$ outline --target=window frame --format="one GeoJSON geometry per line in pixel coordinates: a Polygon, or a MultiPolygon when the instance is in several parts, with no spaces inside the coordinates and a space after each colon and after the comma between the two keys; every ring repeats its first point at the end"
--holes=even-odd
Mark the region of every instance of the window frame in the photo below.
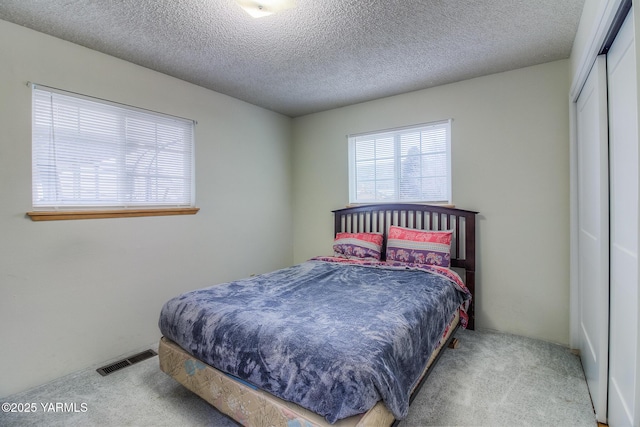
{"type": "MultiPolygon", "coordinates": [[[[423,203],[443,205],[452,205],[452,180],[451,129],[452,119],[437,121],[382,130],[347,135],[348,143],[349,196],[349,205],[380,203],[423,203]],[[445,152],[446,157],[445,163],[446,169],[445,200],[428,200],[421,197],[415,198],[401,198],[401,178],[402,170],[401,135],[418,131],[422,132],[430,128],[446,128],[445,152]],[[357,169],[356,146],[358,138],[368,138],[379,139],[391,135],[394,139],[393,161],[394,165],[393,177],[395,197],[391,199],[371,198],[359,198],[356,190],[357,182],[357,169]]],[[[371,160],[375,163],[379,158],[375,153],[371,160]]],[[[376,183],[380,181],[376,176],[371,180],[376,183]]],[[[374,171],[374,176],[378,172],[374,171]]],[[[424,178],[421,174],[420,178],[424,178]]]]}
{"type": "MultiPolygon", "coordinates": [[[[31,190],[32,210],[26,214],[34,221],[56,220],[196,214],[199,210],[195,205],[195,121],[103,99],[29,82],[32,99],[32,185],[31,190]],[[82,172],[81,165],[99,164],[116,164],[109,176],[118,178],[115,184],[111,183],[105,190],[115,194],[103,200],[101,195],[87,199],[82,196],[74,197],[83,190],[67,185],[66,199],[58,194],[38,201],[37,189],[49,185],[59,185],[60,174],[56,171],[53,178],[39,176],[42,148],[35,145],[44,143],[47,151],[51,150],[47,137],[39,140],[37,134],[44,128],[54,135],[56,127],[51,122],[43,125],[36,122],[36,113],[41,106],[36,105],[36,97],[44,92],[45,96],[70,98],[68,106],[78,101],[78,114],[89,111],[103,114],[93,123],[98,123],[98,131],[103,125],[103,120],[118,117],[116,128],[118,136],[113,139],[115,143],[110,145],[108,137],[103,140],[112,147],[102,161],[99,147],[82,153],[74,151],[73,142],[68,152],[67,162],[77,161],[79,165],[65,170],[82,172]],[[177,188],[179,199],[163,201],[155,197],[147,198],[150,188],[148,182],[135,188],[145,196],[136,200],[128,199],[132,193],[122,195],[119,189],[123,184],[127,188],[132,185],[136,175],[130,175],[131,167],[126,164],[126,156],[133,153],[131,147],[138,147],[134,155],[143,156],[150,152],[154,162],[165,161],[161,164],[172,169],[165,173],[166,179],[182,182],[177,188]],[[162,146],[163,133],[152,133],[141,148],[139,142],[129,144],[130,120],[141,120],[157,132],[158,128],[164,128],[174,132],[180,132],[178,142],[180,148],[176,157],[173,147],[165,152],[167,145],[162,146]],[[159,155],[172,156],[169,163],[159,155]],[[68,198],[69,188],[73,188],[73,196],[68,198]],[[85,156],[90,153],[89,161],[85,156]]],[[[95,191],[106,191],[100,186],[101,172],[96,172],[93,179],[97,182],[95,191]]],[[[66,139],[79,142],[87,137],[80,134],[66,139]]],[[[158,175],[147,175],[157,184],[162,178],[162,172],[158,175]]],[[[58,159],[49,159],[44,165],[55,165],[58,159]]],[[[78,121],[77,130],[83,125],[78,121]]]]}

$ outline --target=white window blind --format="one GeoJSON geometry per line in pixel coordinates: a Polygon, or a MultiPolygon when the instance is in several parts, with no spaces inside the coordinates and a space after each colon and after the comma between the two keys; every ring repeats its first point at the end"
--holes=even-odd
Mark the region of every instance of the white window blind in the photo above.
{"type": "Polygon", "coordinates": [[[32,99],[32,195],[34,208],[58,209],[71,208],[119,209],[149,207],[194,207],[194,121],[184,119],[33,85],[32,99]]]}
{"type": "Polygon", "coordinates": [[[451,199],[450,120],[440,122],[372,133],[348,136],[349,152],[350,203],[395,202],[442,202],[449,203],[451,199]]]}

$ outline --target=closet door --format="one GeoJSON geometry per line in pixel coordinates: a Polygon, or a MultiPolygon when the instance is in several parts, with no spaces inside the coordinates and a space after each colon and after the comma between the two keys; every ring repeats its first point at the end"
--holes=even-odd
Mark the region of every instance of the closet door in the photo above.
{"type": "Polygon", "coordinates": [[[609,111],[610,200],[610,341],[609,364],[609,406],[608,411],[609,425],[613,427],[636,426],[640,424],[637,405],[638,393],[636,386],[638,375],[638,270],[638,136],[637,80],[634,29],[631,12],[627,17],[607,55],[609,111]]]}
{"type": "Polygon", "coordinates": [[[598,421],[606,423],[607,413],[608,330],[609,317],[609,224],[607,110],[606,58],[599,55],[577,100],[577,114],[578,230],[578,266],[579,344],[582,363],[598,421]]]}

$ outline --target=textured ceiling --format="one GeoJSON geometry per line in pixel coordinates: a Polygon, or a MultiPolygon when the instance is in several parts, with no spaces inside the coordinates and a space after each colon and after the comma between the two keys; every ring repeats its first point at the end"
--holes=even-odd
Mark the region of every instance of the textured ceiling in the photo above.
{"type": "Polygon", "coordinates": [[[297,7],[258,19],[252,18],[232,0],[0,0],[0,18],[131,62],[293,117],[383,97],[565,58],[569,56],[585,0],[298,0],[297,7]]]}

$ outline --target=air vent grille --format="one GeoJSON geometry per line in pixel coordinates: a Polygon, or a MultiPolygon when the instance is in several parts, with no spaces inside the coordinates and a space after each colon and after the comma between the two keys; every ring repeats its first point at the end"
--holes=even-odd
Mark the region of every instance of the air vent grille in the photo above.
{"type": "Polygon", "coordinates": [[[131,365],[150,358],[155,356],[158,354],[154,351],[150,349],[124,359],[123,359],[97,369],[97,372],[104,376],[105,376],[119,370],[131,365]]]}

